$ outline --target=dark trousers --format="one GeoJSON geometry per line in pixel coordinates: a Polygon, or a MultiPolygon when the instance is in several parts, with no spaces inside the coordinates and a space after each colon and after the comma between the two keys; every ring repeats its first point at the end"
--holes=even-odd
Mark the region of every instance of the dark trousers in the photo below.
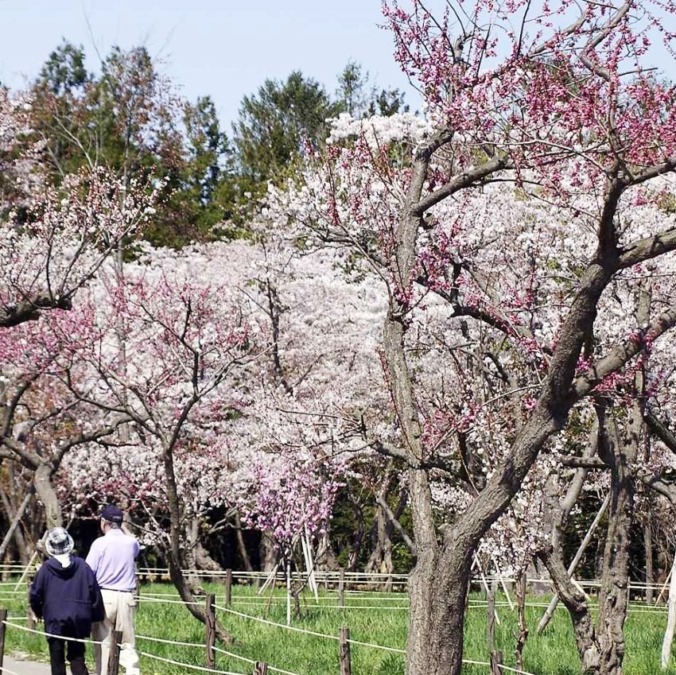
{"type": "Polygon", "coordinates": [[[72,675],[90,675],[85,663],[85,643],[72,641],[65,638],[51,638],[47,638],[49,647],[51,670],[51,675],[67,675],[65,662],[66,658],[70,662],[72,675]]]}

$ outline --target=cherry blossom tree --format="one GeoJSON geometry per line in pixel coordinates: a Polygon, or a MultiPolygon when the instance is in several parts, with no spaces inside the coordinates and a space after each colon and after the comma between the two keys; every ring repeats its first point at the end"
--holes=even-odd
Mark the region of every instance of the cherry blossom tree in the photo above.
{"type": "Polygon", "coordinates": [[[298,504],[314,502],[318,491],[326,490],[327,499],[319,512],[313,506],[298,512],[299,518],[291,518],[262,533],[273,540],[277,552],[290,552],[292,542],[305,535],[315,543],[318,564],[333,565],[327,525],[335,492],[335,481],[340,481],[353,456],[367,451],[356,422],[360,411],[367,408],[385,410],[380,364],[375,353],[377,326],[383,311],[372,279],[344,275],[339,266],[340,260],[328,251],[313,254],[301,252],[282,236],[263,227],[260,245],[263,255],[252,277],[253,284],[249,291],[262,311],[269,346],[264,359],[257,361],[256,388],[251,407],[243,418],[240,437],[250,442],[254,439],[259,452],[253,467],[269,476],[266,483],[274,494],[282,483],[289,487],[288,475],[294,471],[308,473],[308,492],[289,490],[289,495],[267,496],[258,490],[245,494],[240,507],[250,521],[271,523],[280,517],[273,504],[280,499],[289,499],[298,504]]]}
{"type": "Polygon", "coordinates": [[[69,309],[78,290],[93,278],[104,261],[118,249],[122,241],[135,235],[153,213],[154,194],[136,180],[126,187],[102,168],[65,178],[62,189],[47,188],[20,211],[10,212],[8,221],[0,229],[0,265],[2,269],[0,280],[0,327],[6,328],[37,317],[40,310],[50,308],[69,309]]]}
{"type": "Polygon", "coordinates": [[[67,449],[99,435],[100,429],[96,433],[56,435],[51,425],[69,424],[63,420],[73,419],[72,400],[60,398],[49,379],[57,358],[72,359],[72,350],[63,344],[54,331],[71,332],[82,317],[77,313],[70,317],[63,311],[72,309],[74,296],[93,280],[106,260],[118,249],[122,241],[131,239],[153,213],[156,192],[135,181],[124,187],[102,169],[67,177],[59,190],[35,185],[35,193],[18,203],[11,203],[7,219],[0,227],[0,329],[2,389],[0,455],[21,462],[34,472],[32,482],[45,506],[48,525],[60,524],[62,514],[50,481],[67,449]],[[52,438],[64,442],[54,454],[37,449],[52,446],[52,438]],[[40,312],[47,309],[54,312],[36,323],[40,312]]]}
{"type": "MultiPolygon", "coordinates": [[[[398,3],[385,3],[384,12],[395,39],[397,60],[426,97],[425,121],[406,116],[357,122],[345,117],[337,121],[333,146],[308,169],[302,186],[271,195],[270,215],[278,222],[289,222],[305,245],[342,245],[364,270],[371,270],[387,284],[388,313],[383,324],[383,355],[386,377],[399,427],[394,443],[383,443],[374,432],[371,442],[406,464],[417,560],[412,577],[407,673],[459,673],[461,668],[464,610],[473,556],[480,542],[520,490],[540,454],[566,426],[570,411],[589,395],[610,386],[622,370],[674,325],[676,313],[667,295],[647,323],[628,333],[609,329],[605,339],[594,344],[596,326],[620,329],[603,298],[614,291],[614,283],[675,248],[673,217],[660,196],[672,194],[672,182],[649,191],[647,185],[675,168],[673,89],[642,67],[651,35],[671,37],[652,7],[629,2],[603,5],[562,1],[536,9],[526,2],[449,3],[443,17],[436,18],[418,1],[407,12],[398,3]],[[455,516],[436,529],[435,483],[447,473],[470,484],[455,516]],[[492,374],[493,388],[462,377],[471,355],[463,345],[491,341],[479,362],[492,374]],[[418,339],[424,327],[435,319],[446,326],[433,348],[418,339]],[[653,203],[654,217],[646,220],[639,206],[646,197],[653,203]],[[435,370],[422,369],[419,354],[435,357],[435,370]],[[472,465],[485,476],[471,481],[472,465]]],[[[597,672],[617,672],[616,651],[610,639],[599,658],[597,672]]]]}
{"type": "Polygon", "coordinates": [[[171,576],[183,598],[192,603],[194,589],[182,570],[194,568],[192,526],[197,523],[203,534],[209,531],[208,516],[216,507],[237,507],[247,521],[271,531],[282,548],[302,534],[318,542],[325,534],[344,453],[356,439],[363,450],[364,444],[354,430],[354,414],[344,406],[363,404],[353,393],[369,398],[368,368],[380,375],[380,365],[371,350],[362,351],[355,338],[376,325],[372,315],[381,316],[381,308],[372,306],[367,293],[373,285],[345,279],[331,255],[313,261],[288,247],[271,255],[269,243],[267,259],[261,247],[240,243],[197,246],[177,252],[148,249],[145,259],[125,264],[123,276],[110,271],[81,295],[82,329],[59,336],[78,353],[77,363],[62,365],[61,383],[78,400],[79,413],[93,429],[122,421],[121,430],[68,453],[59,476],[64,502],[74,505],[116,497],[125,501],[144,525],[143,538],[162,552],[169,564],[171,576]],[[271,320],[271,282],[276,285],[279,316],[271,320]],[[283,522],[271,522],[280,515],[280,500],[300,507],[283,513],[283,522]],[[338,323],[358,325],[359,334],[335,330],[338,323]],[[335,388],[336,372],[346,390],[335,388]]]}

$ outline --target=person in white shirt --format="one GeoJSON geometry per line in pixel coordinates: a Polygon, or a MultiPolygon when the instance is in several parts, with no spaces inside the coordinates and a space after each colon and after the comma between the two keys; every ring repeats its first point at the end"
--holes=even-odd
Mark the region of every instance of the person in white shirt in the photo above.
{"type": "Polygon", "coordinates": [[[104,621],[93,625],[92,636],[95,641],[103,643],[94,645],[97,675],[108,675],[108,667],[115,631],[123,632],[119,664],[126,669],[127,675],[140,675],[139,660],[135,647],[135,633],[134,622],[137,603],[135,595],[136,591],[136,572],[135,561],[140,551],[138,539],[122,530],[123,511],[115,505],[107,505],[100,513],[100,527],[104,535],[94,541],[85,560],[94,572],[103,597],[106,616],[104,621]]]}

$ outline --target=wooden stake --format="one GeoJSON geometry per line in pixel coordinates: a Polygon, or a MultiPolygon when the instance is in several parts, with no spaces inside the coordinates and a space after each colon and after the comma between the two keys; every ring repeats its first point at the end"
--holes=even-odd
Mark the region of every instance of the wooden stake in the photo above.
{"type": "Polygon", "coordinates": [[[111,647],[108,665],[108,675],[119,675],[119,662],[122,637],[122,631],[118,631],[114,633],[114,642],[111,647]]]}
{"type": "Polygon", "coordinates": [[[286,564],[286,622],[287,626],[291,626],[291,567],[290,552],[286,564]]]}
{"type": "Polygon", "coordinates": [[[495,624],[497,619],[497,615],[495,603],[496,593],[498,583],[497,579],[493,579],[491,586],[488,593],[487,614],[487,635],[490,660],[491,675],[502,675],[502,671],[500,667],[502,660],[502,652],[495,650],[495,624]]]}
{"type": "Polygon", "coordinates": [[[232,572],[231,568],[226,570],[225,585],[225,606],[230,608],[232,597],[232,572]]]}
{"type": "Polygon", "coordinates": [[[661,666],[663,670],[667,669],[671,653],[671,647],[676,626],[676,573],[673,572],[676,567],[676,554],[671,569],[671,581],[669,590],[668,611],[668,620],[662,647],[661,660],[661,666]]]}
{"type": "MultiPolygon", "coordinates": [[[[490,589],[482,568],[481,564],[477,555],[475,553],[474,560],[480,573],[481,579],[488,597],[490,593],[490,589]]],[[[495,621],[500,626],[500,621],[499,617],[497,613],[497,609],[493,605],[493,610],[495,621]]]]}
{"type": "Polygon", "coordinates": [[[345,569],[341,566],[339,573],[338,596],[338,600],[340,607],[345,607],[345,569]]]}
{"type": "Polygon", "coordinates": [[[349,637],[349,627],[341,627],[339,635],[340,640],[339,643],[340,673],[340,675],[351,675],[351,659],[349,637]]]}
{"type": "Polygon", "coordinates": [[[214,599],[214,594],[207,594],[205,600],[205,610],[206,620],[205,624],[206,634],[206,667],[213,669],[215,668],[215,656],[214,652],[215,638],[215,622],[214,599]]]}
{"type": "Polygon", "coordinates": [[[3,672],[4,653],[5,639],[6,627],[5,622],[7,618],[7,613],[8,613],[6,609],[0,609],[0,672],[3,672]]]}

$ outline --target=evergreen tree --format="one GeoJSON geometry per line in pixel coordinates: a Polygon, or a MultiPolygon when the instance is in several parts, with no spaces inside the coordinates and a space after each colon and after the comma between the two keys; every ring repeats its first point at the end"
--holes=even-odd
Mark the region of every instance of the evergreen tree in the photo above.
{"type": "Polygon", "coordinates": [[[303,155],[305,144],[321,146],[328,133],[327,119],[336,115],[340,107],[331,100],[325,90],[317,81],[306,77],[299,71],[293,71],[285,83],[268,79],[259,89],[256,95],[244,97],[240,108],[238,121],[233,125],[235,146],[239,174],[252,193],[260,193],[267,180],[280,181],[294,160],[303,155]]]}
{"type": "Polygon", "coordinates": [[[397,89],[379,89],[370,83],[370,77],[368,72],[364,72],[362,65],[350,60],[338,77],[338,87],[336,91],[336,97],[340,112],[346,112],[356,119],[371,115],[389,116],[399,112],[404,112],[408,110],[408,106],[404,102],[404,94],[397,89]]]}

